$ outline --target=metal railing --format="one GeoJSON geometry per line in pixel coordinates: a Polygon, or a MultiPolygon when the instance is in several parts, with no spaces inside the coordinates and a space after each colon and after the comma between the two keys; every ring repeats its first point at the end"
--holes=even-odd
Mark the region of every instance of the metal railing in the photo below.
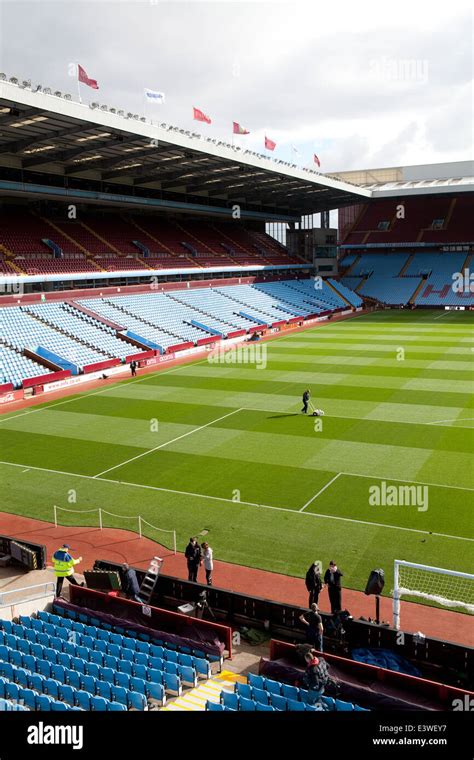
{"type": "Polygon", "coordinates": [[[26,601],[31,601],[49,594],[55,595],[56,584],[52,581],[47,581],[42,583],[30,586],[12,589],[8,591],[0,592],[0,608],[10,606],[14,604],[19,604],[26,601]],[[43,593],[36,593],[25,595],[24,592],[30,592],[38,588],[43,588],[43,593]],[[8,597],[12,597],[15,595],[20,595],[24,594],[20,599],[8,599],[8,597]]]}

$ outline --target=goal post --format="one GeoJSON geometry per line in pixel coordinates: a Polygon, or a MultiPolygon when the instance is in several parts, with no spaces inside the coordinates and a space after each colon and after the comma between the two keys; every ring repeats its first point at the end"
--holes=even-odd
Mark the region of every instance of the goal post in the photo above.
{"type": "Polygon", "coordinates": [[[474,614],[474,574],[465,573],[401,560],[394,560],[393,618],[393,627],[398,630],[400,626],[400,603],[402,596],[416,597],[432,601],[444,607],[454,608],[474,614]]]}

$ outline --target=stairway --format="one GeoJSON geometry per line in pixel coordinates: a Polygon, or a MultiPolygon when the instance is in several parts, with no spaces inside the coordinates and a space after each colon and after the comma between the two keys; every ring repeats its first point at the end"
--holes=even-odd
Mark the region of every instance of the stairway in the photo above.
{"type": "Polygon", "coordinates": [[[169,701],[160,711],[186,712],[191,711],[204,711],[206,708],[206,702],[209,701],[219,703],[220,699],[220,694],[223,689],[230,691],[234,691],[234,686],[235,682],[248,683],[246,678],[229,671],[223,671],[214,676],[178,697],[169,701]]]}

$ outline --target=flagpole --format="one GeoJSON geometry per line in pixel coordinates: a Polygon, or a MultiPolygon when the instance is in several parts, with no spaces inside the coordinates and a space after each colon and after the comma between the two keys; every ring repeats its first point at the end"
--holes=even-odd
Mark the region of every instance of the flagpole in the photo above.
{"type": "Polygon", "coordinates": [[[82,104],[81,92],[80,91],[79,71],[79,64],[76,64],[77,84],[78,91],[79,103],[82,104]]]}

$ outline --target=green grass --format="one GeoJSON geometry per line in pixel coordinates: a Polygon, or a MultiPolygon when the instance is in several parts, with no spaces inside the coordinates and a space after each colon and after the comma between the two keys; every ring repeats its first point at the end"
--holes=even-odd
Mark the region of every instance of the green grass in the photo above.
{"type": "MultiPolygon", "coordinates": [[[[474,485],[472,365],[474,338],[468,312],[394,311],[372,314],[287,336],[266,344],[267,367],[201,361],[0,417],[2,510],[52,521],[54,504],[85,513],[61,516],[64,524],[91,525],[98,519],[86,511],[99,506],[125,517],[139,514],[155,526],[177,531],[179,549],[183,549],[189,536],[205,530],[218,559],[302,577],[311,561],[336,559],[345,572],[345,586],[362,590],[371,569],[383,566],[387,575],[386,591],[391,591],[394,558],[473,573],[472,546],[474,524],[471,515],[474,485]],[[427,485],[428,507],[424,512],[413,506],[371,506],[368,489],[384,482],[398,486],[414,484],[427,485]],[[315,404],[326,412],[319,430],[319,421],[300,414],[302,390],[310,386],[315,404]]],[[[108,517],[106,525],[132,528],[134,521],[108,517]]],[[[150,528],[147,535],[166,544],[164,537],[150,528]]]]}

